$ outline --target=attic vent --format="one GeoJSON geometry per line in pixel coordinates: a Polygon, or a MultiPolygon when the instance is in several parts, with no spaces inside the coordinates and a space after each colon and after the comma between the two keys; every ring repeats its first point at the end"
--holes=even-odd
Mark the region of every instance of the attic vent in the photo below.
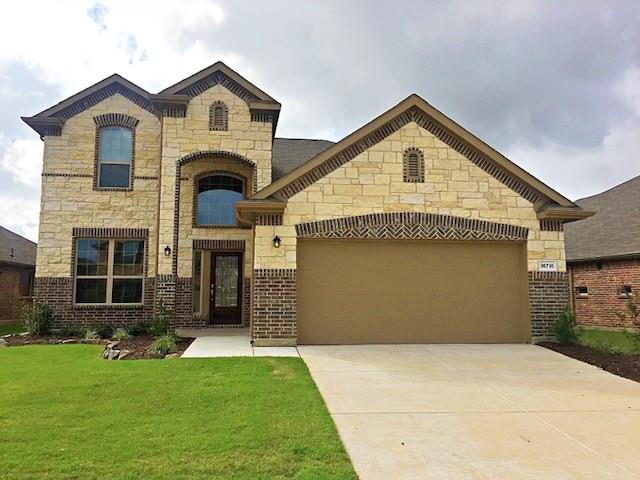
{"type": "Polygon", "coordinates": [[[414,147],[411,147],[404,151],[403,164],[403,178],[405,182],[420,183],[424,182],[424,157],[422,151],[414,147]]]}
{"type": "Polygon", "coordinates": [[[225,103],[220,101],[216,101],[210,106],[209,115],[209,130],[214,131],[224,131],[228,130],[228,109],[225,103]]]}

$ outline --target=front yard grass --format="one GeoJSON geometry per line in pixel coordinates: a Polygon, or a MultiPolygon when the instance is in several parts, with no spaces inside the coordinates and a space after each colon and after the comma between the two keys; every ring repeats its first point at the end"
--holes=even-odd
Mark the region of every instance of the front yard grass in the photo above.
{"type": "Polygon", "coordinates": [[[101,348],[90,344],[0,348],[0,479],[210,479],[214,478],[257,479],[297,478],[302,479],[355,478],[355,474],[324,404],[302,360],[290,358],[246,358],[106,361],[99,358],[101,348]]]}
{"type": "Polygon", "coordinates": [[[582,328],[577,331],[579,344],[593,348],[602,351],[611,352],[612,350],[621,353],[640,353],[640,342],[634,340],[630,333],[622,331],[615,331],[600,329],[586,329],[582,328]]]}

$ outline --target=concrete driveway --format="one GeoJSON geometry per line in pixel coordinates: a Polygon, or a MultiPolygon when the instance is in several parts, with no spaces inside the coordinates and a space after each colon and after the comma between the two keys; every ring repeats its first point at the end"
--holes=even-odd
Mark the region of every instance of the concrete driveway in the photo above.
{"type": "Polygon", "coordinates": [[[613,375],[544,348],[530,345],[364,345],[360,346],[300,346],[299,350],[323,396],[357,472],[362,479],[623,479],[640,478],[640,384],[613,375]]]}

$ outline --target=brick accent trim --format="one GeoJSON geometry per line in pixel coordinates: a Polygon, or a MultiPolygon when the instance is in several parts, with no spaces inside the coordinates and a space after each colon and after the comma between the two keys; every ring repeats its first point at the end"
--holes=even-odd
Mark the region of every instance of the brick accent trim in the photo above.
{"type": "Polygon", "coordinates": [[[403,152],[403,181],[413,183],[422,183],[425,181],[424,177],[425,173],[424,158],[423,152],[419,149],[414,147],[410,147],[403,152]],[[416,165],[411,166],[412,156],[415,155],[416,165]]]}
{"type": "Polygon", "coordinates": [[[140,107],[155,115],[159,115],[157,111],[150,100],[117,83],[114,83],[101,89],[86,97],[80,99],[76,102],[68,107],[55,114],[55,116],[66,120],[94,106],[113,95],[120,94],[140,107]]]}
{"type": "Polygon", "coordinates": [[[445,215],[414,212],[401,212],[399,213],[380,213],[358,216],[340,218],[299,224],[295,226],[298,238],[368,238],[391,239],[483,240],[504,240],[523,241],[527,239],[529,229],[525,227],[445,215]]]}
{"type": "Polygon", "coordinates": [[[389,136],[410,122],[415,122],[489,174],[533,204],[543,199],[540,194],[466,143],[451,134],[417,108],[411,108],[385,124],[354,144],[337,153],[320,165],[312,169],[278,191],[278,195],[283,196],[288,199],[330,173],[389,136]]]}
{"type": "Polygon", "coordinates": [[[540,230],[543,231],[555,231],[562,232],[563,230],[563,224],[561,221],[551,220],[540,220],[539,225],[540,223],[540,230]]]}
{"type": "Polygon", "coordinates": [[[245,251],[245,240],[222,240],[200,239],[193,239],[193,250],[208,250],[231,251],[245,251]]]}
{"type": "Polygon", "coordinates": [[[528,272],[532,336],[534,340],[548,339],[552,337],[552,328],[555,321],[562,312],[570,303],[569,281],[567,272],[533,272],[528,272]]]}
{"type": "Polygon", "coordinates": [[[226,76],[218,72],[216,72],[181,90],[175,93],[180,94],[185,94],[193,98],[201,94],[207,90],[219,84],[240,98],[248,104],[250,101],[259,100],[259,98],[244,88],[239,84],[226,76]]]}
{"type": "Polygon", "coordinates": [[[269,112],[259,111],[251,111],[251,120],[252,122],[263,123],[273,123],[273,114],[269,112]]]}
{"type": "Polygon", "coordinates": [[[232,177],[241,181],[242,182],[243,198],[246,198],[248,189],[248,185],[247,178],[237,173],[224,170],[211,170],[199,173],[193,177],[193,187],[192,210],[192,226],[195,228],[206,228],[210,229],[223,228],[243,228],[238,223],[231,225],[202,225],[198,224],[197,219],[198,185],[199,181],[203,178],[214,175],[222,175],[232,177]]]}
{"type": "Polygon", "coordinates": [[[144,239],[149,238],[149,230],[146,228],[132,228],[88,227],[74,227],[72,230],[72,236],[78,238],[110,238],[108,239],[119,238],[144,239]]]}
{"type": "Polygon", "coordinates": [[[297,335],[296,316],[296,269],[255,269],[253,275],[253,307],[252,338],[257,341],[264,340],[279,340],[288,339],[294,344],[297,335]]]}
{"type": "Polygon", "coordinates": [[[255,220],[255,225],[268,226],[279,226],[283,224],[283,214],[262,214],[260,215],[256,215],[255,220]]]}
{"type": "Polygon", "coordinates": [[[116,113],[107,113],[93,118],[96,125],[95,137],[93,175],[93,189],[97,191],[132,191],[134,187],[135,171],[136,128],[139,120],[126,114],[116,113]],[[129,187],[102,187],[99,185],[100,141],[100,130],[105,127],[118,126],[130,129],[132,133],[131,158],[129,169],[129,187]]]}
{"type": "Polygon", "coordinates": [[[126,114],[120,113],[108,113],[106,114],[99,115],[93,118],[93,119],[97,127],[116,126],[120,126],[132,129],[135,129],[140,120],[126,114]]]}
{"type": "Polygon", "coordinates": [[[222,101],[219,100],[212,103],[209,108],[209,131],[228,131],[228,108],[226,104],[222,101]],[[218,107],[222,109],[222,115],[221,124],[219,125],[216,124],[215,111],[218,107]]]}
{"type": "Polygon", "coordinates": [[[92,174],[84,174],[68,173],[48,172],[44,172],[40,175],[43,177],[67,177],[72,178],[70,177],[77,178],[92,178],[95,176],[92,174]]]}

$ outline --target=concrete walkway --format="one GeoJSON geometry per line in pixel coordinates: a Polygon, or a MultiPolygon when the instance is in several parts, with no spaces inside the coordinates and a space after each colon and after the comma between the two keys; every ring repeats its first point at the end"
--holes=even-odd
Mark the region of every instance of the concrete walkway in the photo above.
{"type": "Polygon", "coordinates": [[[187,329],[176,332],[181,336],[188,337],[196,337],[195,339],[182,355],[182,358],[203,358],[226,357],[248,356],[263,357],[299,357],[298,350],[294,347],[253,347],[251,343],[248,329],[219,329],[185,330],[187,329]]]}
{"type": "Polygon", "coordinates": [[[363,345],[359,346],[299,346],[299,350],[323,396],[357,472],[362,479],[594,479],[640,479],[640,384],[613,375],[544,348],[530,345],[363,345]]]}

